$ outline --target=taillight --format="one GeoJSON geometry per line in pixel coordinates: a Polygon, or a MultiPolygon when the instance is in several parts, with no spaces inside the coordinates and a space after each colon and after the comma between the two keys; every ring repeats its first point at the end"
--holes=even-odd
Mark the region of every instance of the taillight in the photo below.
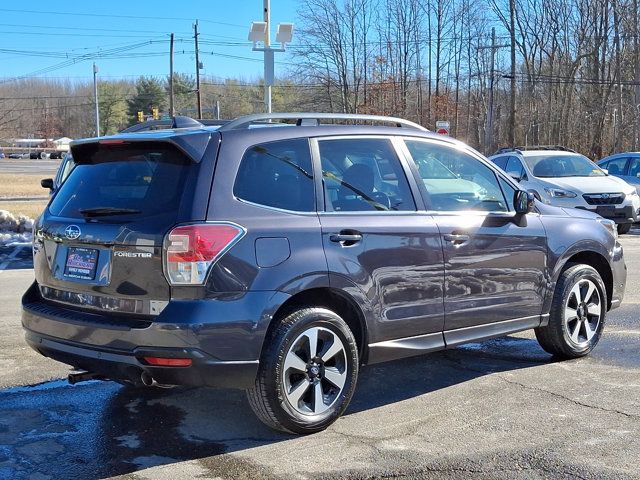
{"type": "Polygon", "coordinates": [[[243,228],[235,224],[224,222],[179,226],[170,231],[165,242],[165,261],[167,277],[171,285],[203,285],[210,267],[243,237],[246,232],[243,228]]]}

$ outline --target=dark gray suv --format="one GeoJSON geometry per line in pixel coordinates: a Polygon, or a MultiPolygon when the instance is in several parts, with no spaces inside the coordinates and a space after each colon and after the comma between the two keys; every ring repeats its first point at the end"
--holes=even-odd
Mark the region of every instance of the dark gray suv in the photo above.
{"type": "Polygon", "coordinates": [[[33,249],[36,281],[24,295],[22,321],[29,344],[40,353],[82,371],[69,376],[72,382],[90,378],[110,379],[129,385],[183,385],[244,388],[255,414],[271,428],[308,434],[326,428],[344,412],[354,392],[360,366],[452,347],[469,342],[533,328],[543,349],[561,358],[585,356],[600,340],[607,311],[621,304],[627,274],[614,223],[590,212],[542,205],[477,152],[455,140],[435,135],[410,122],[386,117],[318,114],[281,114],[243,117],[218,128],[201,127],[134,133],[76,141],[70,147],[76,165],[35,225],[33,249]]]}

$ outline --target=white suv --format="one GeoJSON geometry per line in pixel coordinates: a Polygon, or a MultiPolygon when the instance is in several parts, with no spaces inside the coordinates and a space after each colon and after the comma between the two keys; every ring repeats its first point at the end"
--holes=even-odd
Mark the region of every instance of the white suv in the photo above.
{"type": "Polygon", "coordinates": [[[521,184],[522,189],[530,191],[539,200],[547,204],[562,207],[572,207],[592,211],[617,223],[619,233],[627,233],[634,222],[638,221],[640,206],[640,198],[635,188],[619,178],[611,176],[586,157],[564,147],[524,147],[500,149],[490,160],[521,184]]]}

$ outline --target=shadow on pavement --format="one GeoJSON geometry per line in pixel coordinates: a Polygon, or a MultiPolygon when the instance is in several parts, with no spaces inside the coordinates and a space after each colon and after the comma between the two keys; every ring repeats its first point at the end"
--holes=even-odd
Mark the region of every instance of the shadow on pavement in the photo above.
{"type": "MultiPolygon", "coordinates": [[[[106,382],[92,382],[71,386],[62,380],[31,387],[19,387],[0,390],[0,478],[22,479],[37,474],[59,478],[95,479],[131,473],[148,467],[214,456],[296,438],[271,431],[254,417],[242,391],[202,389],[137,389],[106,382]]],[[[454,350],[363,368],[355,396],[346,415],[402,401],[492,373],[528,368],[550,362],[551,358],[540,349],[534,340],[512,337],[508,337],[481,344],[472,344],[454,350]]]]}

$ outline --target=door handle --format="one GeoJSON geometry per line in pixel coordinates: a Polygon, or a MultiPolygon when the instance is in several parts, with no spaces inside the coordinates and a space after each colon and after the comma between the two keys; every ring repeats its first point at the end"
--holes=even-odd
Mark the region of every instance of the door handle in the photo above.
{"type": "Polygon", "coordinates": [[[347,246],[352,245],[361,241],[362,239],[362,235],[358,233],[341,233],[337,234],[330,234],[330,241],[342,244],[342,245],[347,246]]]}
{"type": "Polygon", "coordinates": [[[447,241],[457,246],[461,245],[468,242],[470,239],[469,235],[463,234],[445,234],[443,237],[445,241],[447,241]]]}

